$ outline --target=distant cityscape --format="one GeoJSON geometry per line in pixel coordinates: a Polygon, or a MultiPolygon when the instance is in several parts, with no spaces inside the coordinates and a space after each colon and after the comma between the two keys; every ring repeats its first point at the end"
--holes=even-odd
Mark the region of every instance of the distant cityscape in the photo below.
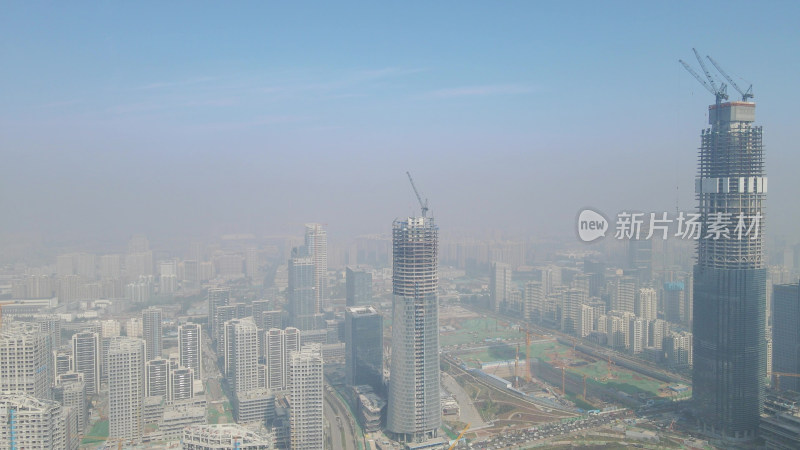
{"type": "MultiPolygon", "coordinates": [[[[372,195],[399,215],[380,218],[384,226],[365,235],[329,234],[336,204],[323,211],[304,204],[314,217],[281,235],[242,232],[195,239],[186,221],[183,238],[166,239],[152,228],[116,241],[47,240],[0,250],[0,449],[377,450],[571,448],[725,448],[783,450],[800,448],[800,240],[771,236],[765,140],[771,133],[757,122],[754,86],[728,73],[716,59],[692,49],[700,68],[678,61],[709,94],[704,120],[693,128],[668,131],[692,138],[696,171],[675,176],[694,180],[694,204],[681,210],[678,181],[674,211],[624,209],[614,215],[585,204],[573,222],[555,224],[563,233],[545,236],[542,223],[496,223],[485,233],[456,231],[436,213],[451,208],[493,220],[486,207],[533,209],[559,195],[532,173],[529,203],[497,201],[497,192],[520,187],[500,184],[461,205],[443,205],[425,179],[449,164],[454,176],[435,186],[473,183],[483,190],[479,162],[472,174],[456,163],[458,151],[427,163],[420,179],[412,167],[396,167],[403,158],[385,164],[406,176],[409,205],[372,195]]],[[[208,117],[179,131],[187,136],[209,129],[241,130],[301,123],[296,136],[344,128],[296,113],[310,98],[332,100],[371,98],[347,87],[361,85],[369,92],[401,91],[404,103],[436,98],[450,101],[494,95],[512,97],[558,89],[514,83],[442,88],[411,95],[390,77],[413,77],[432,69],[394,67],[360,72],[321,84],[286,69],[290,83],[266,87],[256,74],[259,94],[290,105],[285,114],[263,115],[234,124],[208,117]]],[[[118,115],[146,109],[166,116],[180,107],[229,107],[252,93],[248,81],[224,82],[225,99],[202,100],[176,95],[178,107],[142,102],[108,109],[118,115]]],[[[299,173],[291,180],[322,192],[330,160],[340,158],[353,167],[378,163],[331,154],[304,155],[286,165],[299,173]]],[[[283,216],[277,202],[301,203],[299,189],[260,203],[242,198],[240,208],[266,210],[283,226],[298,214],[283,216]]],[[[201,85],[217,78],[208,75],[179,82],[159,82],[126,90],[139,92],[201,85]]],[[[230,197],[204,194],[202,207],[215,214],[230,197]]],[[[636,172],[657,173],[667,164],[650,154],[636,172]]],[[[146,164],[191,165],[195,160],[158,155],[146,164]]],[[[577,153],[572,184],[594,169],[577,153]]],[[[282,137],[257,143],[276,161],[282,137]]],[[[279,229],[242,222],[210,229],[260,230],[279,229]]],[[[372,193],[367,182],[346,180],[338,187],[372,193]]],[[[499,166],[517,164],[508,154],[490,160],[499,166]]],[[[618,189],[640,189],[646,203],[652,187],[626,185],[618,189]]],[[[349,207],[362,207],[354,191],[345,195],[349,207]]],[[[438,114],[450,118],[462,106],[450,106],[438,114]]],[[[336,119],[352,114],[327,105],[336,119]]],[[[491,42],[492,53],[516,52],[491,42]]],[[[379,108],[402,108],[386,98],[379,108]]],[[[520,123],[535,120],[514,110],[520,123]]],[[[64,107],[57,102],[30,111],[64,107]]],[[[601,169],[596,180],[612,184],[601,169]]],[[[174,204],[166,215],[181,215],[174,204]]],[[[67,198],[70,182],[61,182],[67,198]]],[[[592,47],[592,56],[607,57],[592,47]]]]}

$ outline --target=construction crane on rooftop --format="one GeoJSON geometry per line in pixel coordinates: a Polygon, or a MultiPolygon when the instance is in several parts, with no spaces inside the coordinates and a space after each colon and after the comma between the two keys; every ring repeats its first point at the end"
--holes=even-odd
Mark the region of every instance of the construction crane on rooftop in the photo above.
{"type": "Polygon", "coordinates": [[[742,97],[742,101],[747,102],[749,98],[753,98],[754,96],[752,89],[752,84],[750,84],[749,88],[744,92],[735,82],[722,68],[713,58],[708,55],[706,57],[723,77],[727,80],[734,89],[740,93],[742,97]]]}
{"type": "Polygon", "coordinates": [[[702,77],[683,60],[679,60],[679,61],[689,73],[693,75],[708,91],[715,95],[716,105],[719,106],[723,100],[728,100],[727,89],[727,85],[721,82],[719,88],[717,86],[711,74],[707,69],[698,52],[693,47],[693,51],[706,77],[706,80],[702,77]]]}
{"type": "Polygon", "coordinates": [[[422,217],[426,217],[428,210],[428,199],[426,198],[423,203],[422,197],[416,187],[413,179],[410,172],[406,171],[407,175],[416,196],[420,204],[421,209],[422,217]]]}

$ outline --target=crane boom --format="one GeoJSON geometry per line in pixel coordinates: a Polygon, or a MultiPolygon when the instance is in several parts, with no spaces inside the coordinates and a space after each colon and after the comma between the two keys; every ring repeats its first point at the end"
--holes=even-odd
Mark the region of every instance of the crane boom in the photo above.
{"type": "MultiPolygon", "coordinates": [[[[717,92],[719,91],[716,86],[715,82],[710,72],[707,68],[699,54],[694,47],[692,49],[705,75],[714,91],[717,92]]],[[[722,88],[720,86],[720,91],[722,88]]]]}
{"type": "Polygon", "coordinates": [[[715,95],[718,93],[709,85],[709,83],[705,80],[693,69],[683,60],[678,61],[684,66],[687,71],[691,74],[710,92],[715,95]]]}
{"type": "Polygon", "coordinates": [[[754,96],[752,92],[752,83],[747,90],[748,91],[743,91],[735,82],[722,68],[714,59],[707,55],[707,58],[717,70],[742,96],[742,101],[747,101],[748,98],[753,98],[754,96]]]}
{"type": "Polygon", "coordinates": [[[426,198],[424,202],[419,192],[416,187],[410,172],[406,171],[407,175],[416,196],[420,204],[421,209],[422,217],[426,217],[428,209],[428,202],[426,198]]]}

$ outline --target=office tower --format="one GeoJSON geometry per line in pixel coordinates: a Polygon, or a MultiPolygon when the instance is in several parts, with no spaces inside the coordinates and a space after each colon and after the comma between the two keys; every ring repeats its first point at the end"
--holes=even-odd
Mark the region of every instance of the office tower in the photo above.
{"type": "Polygon", "coordinates": [[[636,289],[636,279],[629,276],[617,277],[614,294],[612,300],[611,310],[621,312],[626,312],[635,313],[636,289]]]}
{"type": "Polygon", "coordinates": [[[168,360],[159,358],[147,361],[145,364],[145,396],[161,396],[165,401],[168,400],[170,373],[170,364],[168,360]]]}
{"type": "Polygon", "coordinates": [[[259,354],[258,339],[258,330],[252,317],[240,319],[232,319],[225,323],[225,359],[226,377],[232,392],[243,392],[258,388],[258,358],[259,354]]]}
{"type": "Polygon", "coordinates": [[[639,294],[636,300],[636,315],[642,319],[648,321],[657,319],[657,308],[658,304],[657,299],[657,294],[654,288],[643,288],[639,290],[639,294]]]}
{"type": "Polygon", "coordinates": [[[327,233],[321,224],[311,223],[313,224],[306,224],[305,243],[306,252],[313,262],[314,268],[314,276],[313,276],[315,291],[316,306],[315,313],[321,313],[327,305],[327,270],[328,266],[327,243],[327,233]]]}
{"type": "Polygon", "coordinates": [[[210,335],[214,344],[217,344],[220,340],[223,330],[220,322],[217,319],[217,307],[228,305],[230,302],[230,290],[226,288],[210,288],[208,291],[208,304],[209,308],[208,313],[208,321],[211,333],[210,335]]]}
{"type": "Polygon", "coordinates": [[[100,386],[100,374],[101,358],[100,339],[97,333],[88,331],[85,331],[74,334],[72,339],[73,349],[72,355],[73,361],[74,371],[83,374],[84,380],[86,384],[87,395],[98,394],[100,386]]]}
{"type": "Polygon", "coordinates": [[[69,351],[65,350],[58,350],[54,352],[54,362],[55,366],[54,379],[58,379],[58,376],[73,371],[73,362],[72,355],[69,351]]]}
{"type": "Polygon", "coordinates": [[[162,331],[162,309],[154,307],[148,307],[142,311],[142,318],[144,339],[146,344],[145,351],[145,360],[147,361],[160,358],[163,350],[162,331]]]}
{"type": "Polygon", "coordinates": [[[51,366],[52,354],[48,335],[40,331],[39,327],[33,323],[15,322],[9,322],[7,318],[0,333],[0,392],[15,391],[24,393],[39,398],[50,398],[54,372],[51,366]]]}
{"type": "Polygon", "coordinates": [[[87,398],[86,393],[86,386],[81,373],[70,372],[59,376],[56,380],[56,386],[53,390],[55,400],[61,403],[62,406],[72,408],[75,413],[78,430],[79,433],[83,433],[88,423],[89,415],[87,398]]]}
{"type": "Polygon", "coordinates": [[[501,262],[491,262],[490,281],[489,285],[492,304],[495,311],[500,311],[501,307],[506,307],[511,289],[511,278],[512,272],[510,266],[501,262]]]}
{"type": "Polygon", "coordinates": [[[698,417],[707,431],[731,439],[753,439],[756,434],[763,405],[766,355],[765,322],[766,294],[766,275],[763,244],[763,222],[767,180],[764,169],[761,127],[752,125],[755,117],[755,102],[730,102],[710,106],[709,122],[712,126],[702,132],[696,190],[699,212],[703,219],[702,235],[699,240],[697,262],[694,268],[694,310],[693,336],[694,342],[693,391],[698,417]]]}
{"type": "Polygon", "coordinates": [[[670,322],[678,324],[683,322],[682,318],[685,315],[683,311],[685,300],[685,290],[683,282],[666,282],[664,285],[664,301],[665,319],[670,322]]]}
{"type": "Polygon", "coordinates": [[[345,334],[346,354],[345,358],[346,376],[346,384],[350,386],[369,384],[378,393],[384,392],[383,373],[383,322],[382,317],[373,306],[364,307],[347,307],[345,313],[345,334]]]}
{"type": "Polygon", "coordinates": [[[275,442],[274,434],[257,432],[243,426],[235,424],[197,424],[184,427],[180,446],[184,450],[261,450],[274,448],[275,442]]]}
{"type": "Polygon", "coordinates": [[[323,362],[320,345],[312,344],[304,347],[299,351],[293,352],[290,361],[290,397],[291,401],[290,412],[291,449],[296,450],[306,449],[313,450],[324,448],[323,393],[323,362]]]}
{"type": "Polygon", "coordinates": [[[265,332],[265,359],[267,363],[267,374],[266,376],[267,388],[276,391],[286,390],[289,389],[289,373],[290,359],[292,352],[300,350],[300,331],[296,328],[290,327],[283,330],[273,328],[265,332]]]}
{"type": "Polygon", "coordinates": [[[433,219],[425,216],[396,220],[393,225],[393,292],[392,347],[387,420],[387,429],[397,440],[408,442],[421,442],[437,436],[438,430],[441,425],[439,345],[438,336],[438,229],[433,219]]]}
{"type": "Polygon", "coordinates": [[[359,306],[372,304],[372,274],[370,270],[347,267],[346,272],[346,306],[359,306]]]}
{"type": "MultiPolygon", "coordinates": [[[[782,284],[774,285],[772,298],[773,302],[772,356],[772,369],[776,372],[800,374],[800,286],[795,282],[794,284],[782,284]]],[[[783,377],[780,381],[780,388],[784,390],[800,391],[800,379],[792,377],[783,377]]]]}
{"type": "Polygon", "coordinates": [[[187,323],[179,326],[178,334],[179,348],[179,360],[181,366],[192,369],[195,379],[199,380],[202,379],[202,332],[200,324],[191,323],[187,323]]]}
{"type": "Polygon", "coordinates": [[[111,339],[108,355],[109,380],[108,397],[109,437],[115,439],[140,441],[143,431],[143,420],[144,378],[144,341],[134,338],[119,337],[111,339]]]}
{"type": "Polygon", "coordinates": [[[288,271],[289,276],[287,294],[291,325],[301,330],[310,330],[319,328],[322,316],[317,309],[317,301],[315,275],[316,269],[313,258],[308,256],[302,256],[302,252],[298,249],[293,249],[292,256],[289,260],[288,271]]]}
{"type": "Polygon", "coordinates": [[[56,401],[41,399],[27,394],[15,392],[0,393],[0,447],[6,449],[56,449],[75,448],[68,445],[67,437],[66,422],[62,406],[56,401]]]}
{"type": "Polygon", "coordinates": [[[169,392],[167,399],[168,402],[173,402],[190,399],[194,397],[193,384],[194,377],[192,369],[188,368],[180,367],[170,371],[170,378],[168,386],[169,392]]]}

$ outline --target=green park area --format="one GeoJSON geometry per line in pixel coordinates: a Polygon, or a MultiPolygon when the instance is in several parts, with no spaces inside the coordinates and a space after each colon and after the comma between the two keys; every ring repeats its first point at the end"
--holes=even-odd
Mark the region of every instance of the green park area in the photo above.
{"type": "Polygon", "coordinates": [[[109,424],[108,420],[102,420],[95,423],[90,429],[82,441],[82,444],[86,444],[99,443],[107,440],[109,433],[109,424]]]}

